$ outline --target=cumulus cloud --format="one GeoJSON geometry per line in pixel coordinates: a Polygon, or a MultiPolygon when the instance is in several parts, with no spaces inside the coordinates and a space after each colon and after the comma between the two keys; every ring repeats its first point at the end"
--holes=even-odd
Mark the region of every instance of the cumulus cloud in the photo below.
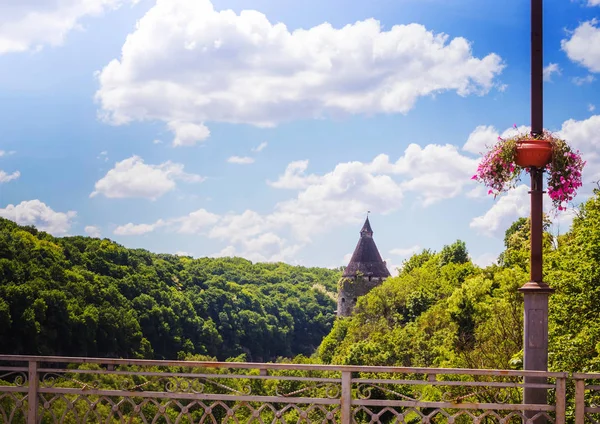
{"type": "Polygon", "coordinates": [[[470,227],[474,229],[479,233],[489,236],[501,236],[511,223],[520,217],[528,216],[530,207],[529,194],[528,195],[529,188],[525,185],[520,185],[498,199],[488,211],[483,215],[474,218],[470,223],[470,227]]]}
{"type": "MultiPolygon", "coordinates": [[[[252,210],[218,215],[202,209],[185,216],[166,219],[163,225],[170,231],[191,234],[205,234],[209,237],[227,243],[226,257],[234,254],[257,260],[279,260],[290,259],[301,248],[311,242],[313,236],[336,227],[348,224],[357,225],[364,217],[365,210],[374,210],[383,215],[399,210],[403,204],[405,192],[417,191],[425,207],[443,199],[460,195],[468,185],[476,185],[470,179],[476,164],[476,160],[462,156],[454,146],[429,145],[423,148],[411,144],[396,162],[391,162],[387,155],[379,155],[369,162],[356,161],[338,164],[329,172],[322,174],[308,173],[309,161],[296,161],[289,164],[283,174],[274,182],[268,182],[274,188],[294,190],[296,194],[291,198],[277,203],[270,213],[260,213],[252,210]]],[[[134,230],[148,232],[157,228],[156,224],[144,224],[139,229],[131,222],[127,228],[118,228],[121,234],[134,230]]]]}
{"type": "Polygon", "coordinates": [[[468,137],[467,142],[463,145],[462,150],[479,155],[487,151],[487,150],[498,142],[498,137],[504,138],[508,138],[517,134],[528,132],[531,130],[529,126],[519,126],[515,129],[514,127],[508,128],[501,133],[493,126],[480,125],[475,128],[468,137]]]}
{"type": "Polygon", "coordinates": [[[79,28],[81,19],[88,16],[97,16],[108,10],[115,9],[129,1],[121,0],[44,0],[20,1],[0,1],[0,54],[41,49],[44,45],[55,46],[62,44],[67,34],[74,29],[79,28]]]}
{"type": "Polygon", "coordinates": [[[337,28],[326,23],[307,29],[290,30],[282,23],[273,24],[260,12],[248,9],[238,14],[230,10],[216,11],[209,0],[159,0],[140,20],[122,47],[121,57],[108,63],[99,74],[100,87],[95,95],[105,119],[115,124],[146,120],[158,120],[169,123],[201,125],[205,122],[245,123],[260,126],[273,126],[286,121],[348,114],[407,113],[420,97],[452,90],[461,96],[486,94],[497,84],[496,79],[504,67],[501,57],[492,53],[480,58],[473,56],[470,41],[460,37],[451,39],[447,34],[433,32],[419,24],[397,25],[385,31],[377,20],[369,19],[337,28]]]}
{"type": "MultiPolygon", "coordinates": [[[[594,181],[600,180],[600,115],[593,115],[587,119],[578,121],[573,119],[569,119],[563,123],[558,135],[562,137],[570,143],[572,147],[581,151],[587,163],[583,173],[583,181],[584,185],[580,193],[591,194],[591,190],[594,186],[594,181]]],[[[579,200],[582,198],[578,196],[579,200]]]]}
{"type": "Polygon", "coordinates": [[[406,248],[397,248],[390,250],[390,254],[395,256],[404,257],[408,257],[413,255],[421,250],[421,247],[418,245],[413,245],[413,246],[406,248]]]}
{"type": "Polygon", "coordinates": [[[96,238],[100,238],[101,237],[101,233],[99,228],[96,226],[86,226],[84,229],[85,232],[88,236],[96,238]]]}
{"type": "Polygon", "coordinates": [[[18,171],[12,172],[14,173],[9,174],[2,170],[0,170],[0,183],[4,183],[9,182],[16,179],[20,177],[20,172],[18,171]]]}
{"type": "Polygon", "coordinates": [[[178,231],[181,233],[186,233],[190,234],[197,233],[209,226],[216,223],[219,219],[218,215],[211,213],[204,209],[199,209],[187,215],[170,221],[172,223],[178,224],[178,231]]]}
{"type": "Polygon", "coordinates": [[[495,143],[499,135],[496,129],[492,126],[479,125],[472,131],[462,149],[471,153],[480,154],[484,152],[495,143]]]}
{"type": "Polygon", "coordinates": [[[320,180],[320,177],[316,175],[306,175],[305,172],[308,167],[309,161],[307,160],[302,160],[298,161],[294,161],[288,164],[283,174],[279,176],[278,180],[274,182],[266,182],[273,187],[283,189],[302,189],[316,183],[320,180]]]}
{"type": "Polygon", "coordinates": [[[146,198],[155,200],[176,187],[176,181],[181,180],[187,182],[200,182],[205,179],[199,175],[184,173],[183,165],[168,161],[159,165],[153,165],[145,164],[142,158],[135,155],[116,164],[109,172],[95,184],[95,191],[90,194],[90,198],[100,194],[110,198],[146,198]]]}
{"type": "Polygon", "coordinates": [[[595,19],[581,23],[570,35],[570,38],[561,40],[561,48],[567,55],[569,59],[585,67],[591,72],[596,73],[600,72],[600,29],[598,26],[598,20],[595,19]]]}
{"type": "Polygon", "coordinates": [[[561,75],[561,70],[557,63],[550,63],[550,64],[546,66],[543,70],[543,77],[544,81],[548,81],[549,83],[552,79],[552,74],[561,75]]]}
{"type": "Polygon", "coordinates": [[[228,164],[229,163],[238,164],[250,164],[254,163],[255,159],[251,157],[232,156],[227,159],[228,164]]]}
{"type": "Polygon", "coordinates": [[[164,225],[165,223],[161,218],[152,224],[137,224],[129,223],[118,227],[112,232],[116,235],[129,236],[142,235],[151,232],[160,227],[164,225]]]}
{"type": "Polygon", "coordinates": [[[199,142],[206,140],[210,135],[210,131],[203,123],[197,124],[178,121],[171,121],[168,125],[169,129],[174,133],[175,137],[172,143],[173,146],[192,146],[199,142]]]}
{"type": "Polygon", "coordinates": [[[61,212],[57,212],[36,198],[35,200],[23,201],[17,205],[10,204],[2,209],[0,207],[0,216],[13,221],[21,225],[32,225],[43,231],[50,233],[56,236],[65,235],[71,228],[72,222],[76,215],[76,211],[61,212]]]}

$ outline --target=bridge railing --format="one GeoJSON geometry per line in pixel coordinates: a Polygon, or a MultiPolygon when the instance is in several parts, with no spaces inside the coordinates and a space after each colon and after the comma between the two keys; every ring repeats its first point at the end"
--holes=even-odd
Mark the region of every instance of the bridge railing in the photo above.
{"type": "Polygon", "coordinates": [[[600,423],[600,373],[573,373],[572,377],[575,387],[575,424],[594,423],[600,423]]]}
{"type": "Polygon", "coordinates": [[[547,422],[565,424],[567,373],[494,370],[315,365],[311,364],[169,361],[0,355],[0,423],[243,423],[247,422],[266,423],[316,422],[323,423],[404,423],[449,424],[494,422],[498,424],[547,422]],[[524,387],[535,387],[547,390],[549,402],[545,405],[521,403],[524,387]],[[525,382],[535,378],[538,383],[525,382]]]}

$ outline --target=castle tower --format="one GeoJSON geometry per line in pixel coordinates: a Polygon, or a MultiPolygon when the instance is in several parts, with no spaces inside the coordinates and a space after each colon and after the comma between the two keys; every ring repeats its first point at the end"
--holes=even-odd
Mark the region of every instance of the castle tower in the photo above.
{"type": "Polygon", "coordinates": [[[341,280],[338,285],[338,302],[337,313],[338,317],[347,316],[351,315],[353,309],[356,304],[358,297],[366,294],[373,288],[381,284],[384,279],[390,276],[386,264],[382,259],[373,238],[373,233],[368,216],[360,232],[360,238],[349,263],[344,272],[341,280]]]}

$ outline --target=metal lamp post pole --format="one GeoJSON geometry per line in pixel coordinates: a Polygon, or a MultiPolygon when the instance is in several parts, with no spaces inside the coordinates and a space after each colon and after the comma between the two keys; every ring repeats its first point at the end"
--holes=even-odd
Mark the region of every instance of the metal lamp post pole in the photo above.
{"type": "MultiPolygon", "coordinates": [[[[547,371],[548,355],[548,303],[549,295],[554,291],[542,279],[543,196],[543,169],[532,167],[530,171],[531,175],[531,226],[530,281],[518,290],[524,294],[524,370],[532,370],[547,371]]],[[[543,41],[542,33],[543,25],[542,11],[543,0],[531,0],[531,132],[533,136],[542,134],[543,130],[543,41]]],[[[547,390],[543,388],[525,388],[523,403],[528,404],[547,404],[547,390]]],[[[525,382],[530,383],[545,383],[545,379],[539,378],[526,377],[525,382]]],[[[537,423],[546,421],[538,418],[537,423]]]]}

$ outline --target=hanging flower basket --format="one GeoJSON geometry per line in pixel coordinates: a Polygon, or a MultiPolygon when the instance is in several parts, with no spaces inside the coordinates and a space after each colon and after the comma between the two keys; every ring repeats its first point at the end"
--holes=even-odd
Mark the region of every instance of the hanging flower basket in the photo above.
{"type": "Polygon", "coordinates": [[[535,167],[540,168],[545,167],[552,159],[553,146],[551,141],[545,140],[530,139],[517,142],[515,157],[515,163],[519,166],[523,168],[535,167]]]}
{"type": "Polygon", "coordinates": [[[522,171],[528,172],[532,167],[542,169],[548,173],[547,190],[555,209],[566,210],[566,203],[571,202],[582,184],[581,177],[585,163],[582,159],[579,150],[575,151],[563,140],[545,130],[541,136],[534,138],[529,134],[519,134],[513,137],[505,139],[498,137],[498,141],[483,157],[472,179],[484,183],[489,189],[488,194],[498,195],[515,187],[518,182],[522,171]]]}

